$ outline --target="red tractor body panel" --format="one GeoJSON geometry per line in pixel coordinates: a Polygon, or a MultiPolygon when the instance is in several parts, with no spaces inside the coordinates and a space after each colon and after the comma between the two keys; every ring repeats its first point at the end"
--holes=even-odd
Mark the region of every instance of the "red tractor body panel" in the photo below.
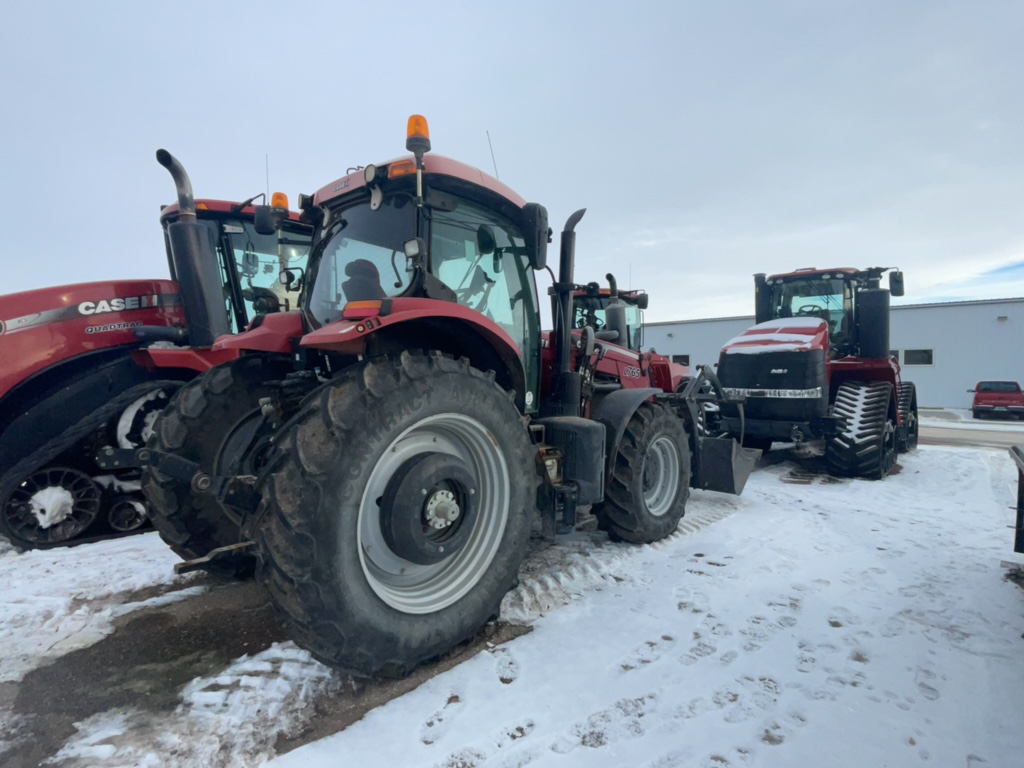
{"type": "Polygon", "coordinates": [[[689,367],[672,361],[668,357],[652,353],[645,353],[648,358],[652,385],[666,392],[678,392],[683,383],[691,378],[689,367]]]}
{"type": "Polygon", "coordinates": [[[391,327],[422,320],[437,321],[457,321],[480,333],[503,357],[510,355],[519,360],[520,350],[512,337],[497,324],[473,309],[443,300],[423,298],[396,298],[377,301],[350,303],[344,310],[344,317],[305,335],[300,342],[301,346],[349,354],[364,354],[368,337],[391,327]]]}
{"type": "Polygon", "coordinates": [[[103,281],[33,290],[0,297],[0,358],[5,362],[0,374],[0,397],[6,395],[13,387],[48,367],[74,357],[108,348],[137,344],[132,328],[139,326],[168,326],[183,325],[185,320],[176,283],[171,280],[140,280],[103,281]]]}
{"type": "Polygon", "coordinates": [[[176,347],[151,347],[132,351],[132,358],[138,365],[149,370],[166,369],[176,369],[189,370],[201,373],[215,366],[238,358],[241,354],[240,350],[230,349],[214,350],[210,348],[176,347]]]}
{"type": "Polygon", "coordinates": [[[825,322],[816,318],[790,318],[770,321],[749,328],[727,342],[723,347],[723,354],[756,354],[775,351],[809,351],[813,349],[829,350],[828,328],[825,322]]]}
{"type": "Polygon", "coordinates": [[[293,351],[293,341],[303,336],[304,325],[301,313],[297,311],[271,313],[264,316],[257,326],[240,334],[218,337],[211,350],[216,353],[233,353],[228,359],[234,359],[243,351],[256,351],[288,354],[293,351]]]}

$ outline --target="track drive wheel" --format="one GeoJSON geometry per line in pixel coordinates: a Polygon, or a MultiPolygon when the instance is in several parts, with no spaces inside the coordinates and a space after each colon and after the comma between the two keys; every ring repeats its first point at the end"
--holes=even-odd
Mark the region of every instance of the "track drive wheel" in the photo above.
{"type": "Polygon", "coordinates": [[[900,383],[898,407],[903,427],[898,431],[897,450],[901,453],[915,450],[918,444],[919,431],[918,408],[915,385],[911,382],[900,383]]]}
{"type": "Polygon", "coordinates": [[[675,531],[685,511],[685,504],[688,497],[691,473],[689,442],[682,422],[672,410],[662,405],[643,403],[631,417],[619,445],[614,464],[605,492],[605,500],[592,509],[600,527],[614,539],[635,543],[648,543],[663,539],[675,531]]]}
{"type": "MultiPolygon", "coordinates": [[[[269,448],[269,435],[265,441],[265,449],[242,454],[261,423],[259,399],[270,394],[271,388],[267,383],[284,375],[265,356],[252,355],[214,367],[182,387],[155,422],[149,447],[197,462],[205,471],[215,474],[257,474],[261,468],[261,458],[269,448]]],[[[214,549],[240,542],[240,530],[237,522],[213,496],[193,493],[189,484],[163,475],[148,466],[143,472],[142,487],[151,508],[152,522],[163,540],[185,561],[202,557],[214,549]]],[[[207,570],[230,577],[245,578],[251,576],[255,567],[255,557],[247,552],[219,558],[205,566],[207,570]]]]}
{"type": "Polygon", "coordinates": [[[46,467],[33,473],[11,492],[0,510],[0,530],[16,545],[31,548],[64,544],[81,535],[98,517],[101,505],[101,492],[89,476],[76,469],[65,467],[46,467]]]}
{"type": "Polygon", "coordinates": [[[347,371],[312,397],[294,418],[259,486],[263,500],[257,533],[260,561],[258,573],[295,642],[329,665],[358,675],[401,675],[468,638],[498,612],[502,598],[513,585],[528,542],[539,482],[535,448],[509,395],[466,361],[440,355],[404,352],[399,356],[378,358],[347,371]]]}
{"type": "Polygon", "coordinates": [[[840,419],[840,425],[835,434],[826,439],[825,457],[830,473],[841,476],[883,479],[895,465],[896,449],[895,407],[892,384],[886,382],[847,382],[839,386],[832,413],[840,419]]]}

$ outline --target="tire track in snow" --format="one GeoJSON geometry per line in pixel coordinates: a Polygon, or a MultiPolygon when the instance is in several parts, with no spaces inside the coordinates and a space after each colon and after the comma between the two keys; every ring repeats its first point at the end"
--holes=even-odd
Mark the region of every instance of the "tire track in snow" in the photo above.
{"type": "Polygon", "coordinates": [[[528,624],[550,611],[567,604],[587,589],[636,576],[628,566],[633,559],[651,550],[658,551],[673,547],[683,538],[708,528],[742,508],[742,503],[734,497],[724,497],[717,494],[701,495],[690,499],[687,512],[675,532],[661,541],[641,546],[610,542],[605,535],[577,531],[559,538],[553,544],[530,553],[520,569],[520,584],[507,594],[502,602],[500,616],[507,623],[528,624]]]}

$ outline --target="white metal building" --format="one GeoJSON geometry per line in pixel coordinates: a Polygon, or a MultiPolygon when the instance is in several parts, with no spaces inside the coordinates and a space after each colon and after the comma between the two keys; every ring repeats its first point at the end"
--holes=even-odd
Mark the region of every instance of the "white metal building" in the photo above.
{"type": "MultiPolygon", "coordinates": [[[[1024,381],[1024,298],[985,300],[892,306],[890,318],[890,344],[903,369],[903,379],[915,382],[920,407],[970,408],[971,396],[967,391],[981,379],[994,379],[1024,381]]],[[[692,365],[717,363],[721,347],[730,339],[755,323],[751,316],[647,324],[644,336],[644,347],[675,358],[679,362],[692,365]]]]}

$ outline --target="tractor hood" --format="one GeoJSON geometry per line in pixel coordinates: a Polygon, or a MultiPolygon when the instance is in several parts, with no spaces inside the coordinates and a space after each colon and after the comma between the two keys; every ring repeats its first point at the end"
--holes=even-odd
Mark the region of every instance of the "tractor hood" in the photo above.
{"type": "Polygon", "coordinates": [[[727,342],[722,349],[722,354],[761,354],[773,352],[808,352],[812,350],[829,348],[828,328],[826,322],[818,318],[803,317],[801,318],[788,318],[769,321],[753,326],[727,342]]]}

